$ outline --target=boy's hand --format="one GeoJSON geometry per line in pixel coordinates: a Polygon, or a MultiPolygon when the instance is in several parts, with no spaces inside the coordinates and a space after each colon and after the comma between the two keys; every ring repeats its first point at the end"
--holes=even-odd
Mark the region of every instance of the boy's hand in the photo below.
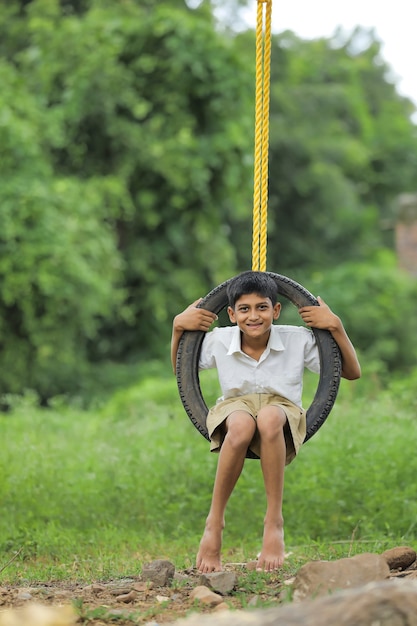
{"type": "Polygon", "coordinates": [[[181,313],[174,318],[174,327],[175,331],[208,331],[212,323],[218,319],[216,314],[208,310],[196,307],[202,299],[202,297],[190,305],[181,313]]]}
{"type": "Polygon", "coordinates": [[[319,303],[319,306],[304,306],[299,309],[299,313],[305,324],[311,327],[328,330],[333,332],[339,329],[341,325],[340,318],[334,314],[326,303],[318,295],[317,299],[319,303]]]}
{"type": "Polygon", "coordinates": [[[306,306],[299,309],[300,316],[307,325],[314,328],[323,329],[330,331],[341,352],[342,360],[342,367],[341,376],[352,381],[361,377],[361,368],[354,348],[345,330],[342,322],[340,318],[332,312],[328,305],[318,296],[319,306],[306,306]]]}
{"type": "Polygon", "coordinates": [[[178,347],[183,331],[208,331],[212,323],[219,318],[216,314],[208,310],[196,307],[201,302],[202,298],[200,298],[190,305],[181,313],[176,316],[173,321],[173,329],[171,341],[171,360],[174,374],[176,370],[176,362],[178,347]]]}

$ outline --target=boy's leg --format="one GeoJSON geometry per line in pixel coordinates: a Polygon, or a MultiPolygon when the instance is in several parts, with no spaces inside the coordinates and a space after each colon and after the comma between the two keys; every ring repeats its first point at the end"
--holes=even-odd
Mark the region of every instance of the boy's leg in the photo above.
{"type": "Polygon", "coordinates": [[[252,416],[244,411],[235,411],[226,418],[226,434],[219,455],[218,464],[214,483],[211,506],[206,522],[205,530],[201,540],[196,562],[198,570],[203,573],[218,571],[222,570],[220,554],[225,511],[227,503],[242,470],[247,450],[255,432],[256,424],[252,416]]]}
{"type": "Polygon", "coordinates": [[[260,440],[260,455],[267,502],[267,508],[264,520],[264,531],[262,549],[258,560],[257,569],[265,571],[273,571],[281,567],[284,561],[284,524],[282,511],[285,467],[286,457],[286,447],[284,435],[284,427],[287,419],[284,410],[277,406],[268,405],[262,408],[258,413],[257,424],[260,440]]]}

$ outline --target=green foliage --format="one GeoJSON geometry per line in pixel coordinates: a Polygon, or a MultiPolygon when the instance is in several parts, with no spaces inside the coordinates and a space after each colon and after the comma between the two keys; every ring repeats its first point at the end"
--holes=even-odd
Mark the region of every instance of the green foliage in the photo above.
{"type": "MultiPolygon", "coordinates": [[[[33,393],[10,398],[11,412],[0,415],[0,438],[7,443],[0,458],[0,498],[4,507],[0,521],[0,545],[4,563],[20,549],[19,557],[1,574],[2,581],[27,579],[34,581],[67,578],[92,580],[137,574],[144,563],[155,558],[170,558],[179,568],[192,565],[210,502],[217,456],[209,453],[208,444],[191,424],[180,403],[174,377],[155,367],[145,382],[119,391],[101,408],[86,412],[57,401],[51,409],[38,409],[33,393]]],[[[394,380],[376,393],[366,379],[342,383],[335,407],[320,431],[303,447],[298,459],[286,469],[285,510],[287,549],[294,553],[288,564],[300,564],[309,558],[332,558],[371,549],[377,551],[416,540],[417,506],[413,489],[416,470],[415,388],[417,369],[407,378],[394,380]]],[[[224,539],[224,562],[252,560],[260,549],[265,501],[260,464],[249,459],[228,506],[224,539]]],[[[309,378],[307,386],[316,385],[316,377],[309,378]]]]}
{"type": "Polygon", "coordinates": [[[88,342],[96,336],[101,317],[113,315],[115,308],[122,303],[123,292],[117,285],[121,278],[122,261],[115,251],[114,233],[99,217],[100,212],[91,213],[91,209],[97,201],[93,183],[85,184],[82,190],[69,179],[57,181],[27,180],[21,186],[15,178],[1,190],[3,228],[0,237],[2,253],[0,259],[0,274],[2,285],[2,300],[0,306],[0,340],[2,344],[0,359],[2,392],[19,392],[24,388],[36,389],[41,396],[48,397],[64,390],[70,391],[78,388],[78,377],[85,373],[88,342]]]}
{"type": "Polygon", "coordinates": [[[343,320],[346,328],[355,346],[370,361],[381,364],[380,369],[391,372],[414,367],[417,359],[417,318],[415,314],[417,306],[417,280],[398,269],[395,257],[390,251],[381,251],[374,259],[373,263],[352,262],[326,271],[313,274],[306,284],[311,292],[321,296],[343,320]]]}
{"type": "Polygon", "coordinates": [[[0,190],[0,207],[2,222],[0,238],[0,266],[1,288],[0,311],[0,365],[2,372],[0,392],[19,392],[26,388],[36,389],[41,396],[48,397],[62,391],[77,388],[80,378],[85,372],[88,343],[98,332],[101,318],[113,316],[116,307],[122,304],[121,274],[123,261],[117,250],[114,230],[105,218],[115,210],[120,198],[118,181],[110,178],[104,182],[93,179],[82,181],[69,177],[53,177],[41,135],[47,117],[12,66],[4,62],[0,67],[3,87],[0,97],[0,154],[3,165],[3,178],[0,190]]]}
{"type": "MultiPolygon", "coordinates": [[[[369,395],[362,395],[363,381],[357,381],[348,403],[337,403],[326,425],[306,447],[298,463],[290,467],[287,475],[286,504],[288,511],[294,511],[302,519],[306,515],[310,521],[309,536],[319,541],[332,535],[367,539],[377,536],[395,537],[399,531],[405,542],[414,540],[416,529],[417,512],[411,487],[414,470],[408,453],[416,444],[415,400],[405,401],[395,393],[399,383],[395,380],[374,398],[369,395]]],[[[402,387],[412,388],[416,372],[410,378],[402,382],[402,387]]]]}
{"type": "Polygon", "coordinates": [[[167,334],[159,332],[183,302],[234,271],[234,255],[224,223],[225,215],[235,213],[249,176],[241,165],[248,141],[245,131],[245,81],[241,79],[242,65],[230,41],[217,33],[208,12],[158,5],[150,12],[133,1],[121,4],[96,2],[69,11],[56,0],[33,0],[24,10],[3,6],[4,57],[0,67],[2,81],[0,130],[3,183],[0,188],[0,210],[2,215],[0,337],[4,347],[0,361],[4,372],[0,391],[14,393],[30,386],[46,397],[80,388],[91,357],[125,356],[130,351],[165,351],[167,334]]]}
{"type": "Polygon", "coordinates": [[[366,259],[384,244],[393,245],[387,234],[391,235],[394,221],[393,203],[398,193],[415,190],[415,173],[417,161],[417,131],[410,118],[413,108],[412,103],[397,93],[394,85],[388,81],[389,69],[381,57],[380,44],[371,33],[358,28],[346,41],[337,36],[329,40],[303,41],[289,32],[275,37],[272,53],[271,128],[269,238],[269,268],[280,268],[283,273],[307,267],[314,269],[359,258],[366,259]]]}
{"type": "MultiPolygon", "coordinates": [[[[31,387],[45,400],[54,395],[91,388],[91,363],[158,356],[167,351],[172,317],[186,305],[238,271],[251,265],[254,87],[254,32],[232,33],[229,17],[241,2],[222,10],[217,1],[204,1],[196,10],[182,1],[39,0],[0,4],[0,160],[0,213],[3,228],[0,237],[0,338],[2,344],[0,393],[15,393],[31,387]]],[[[397,94],[381,58],[379,41],[360,29],[347,39],[303,41],[288,32],[273,38],[271,99],[270,176],[268,267],[278,272],[303,275],[354,259],[373,259],[382,245],[392,247],[393,200],[399,192],[414,191],[417,154],[416,128],[410,120],[411,102],[397,94]]],[[[361,349],[391,367],[412,362],[399,355],[404,341],[386,320],[377,342],[367,341],[353,323],[361,349]]],[[[401,322],[401,309],[392,321],[401,322]]]]}

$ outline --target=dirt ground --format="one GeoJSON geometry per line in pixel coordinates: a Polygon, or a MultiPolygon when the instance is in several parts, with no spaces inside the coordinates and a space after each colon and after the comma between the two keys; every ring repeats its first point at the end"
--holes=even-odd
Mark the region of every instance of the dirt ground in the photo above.
{"type": "Polygon", "coordinates": [[[50,582],[38,586],[22,587],[0,586],[0,624],[2,612],[10,608],[24,607],[33,604],[51,606],[73,605],[79,618],[77,623],[86,626],[108,626],[116,624],[120,626],[131,626],[135,624],[155,626],[172,622],[193,612],[206,613],[228,608],[246,608],[250,606],[272,606],[278,604],[283,593],[287,590],[281,574],[264,576],[261,580],[241,567],[237,567],[238,584],[232,594],[224,597],[224,602],[219,606],[205,605],[194,600],[190,597],[191,590],[200,584],[200,575],[195,571],[176,572],[172,587],[156,587],[151,583],[142,581],[140,577],[88,584],[65,582],[50,582]]]}

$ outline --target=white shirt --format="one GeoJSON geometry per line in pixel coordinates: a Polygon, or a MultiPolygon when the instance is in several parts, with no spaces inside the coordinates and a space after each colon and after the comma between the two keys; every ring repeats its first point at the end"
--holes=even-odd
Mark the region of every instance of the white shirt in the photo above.
{"type": "Polygon", "coordinates": [[[305,367],[318,374],[320,370],[320,358],[314,334],[308,328],[288,325],[272,325],[267,347],[258,361],[242,352],[240,330],[238,326],[216,328],[206,334],[203,341],[199,364],[199,370],[217,368],[219,381],[223,395],[217,401],[253,393],[271,393],[281,395],[301,407],[302,400],[303,375],[305,367]]]}

